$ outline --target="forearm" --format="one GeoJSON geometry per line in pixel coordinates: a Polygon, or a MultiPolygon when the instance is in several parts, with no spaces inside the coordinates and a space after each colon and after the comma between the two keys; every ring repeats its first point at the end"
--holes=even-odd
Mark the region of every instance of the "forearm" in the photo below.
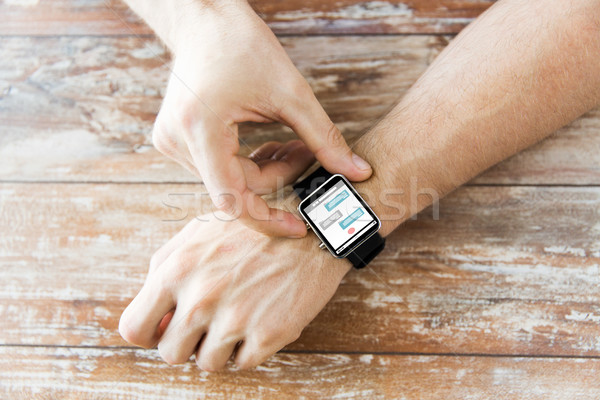
{"type": "Polygon", "coordinates": [[[132,10],[138,14],[145,21],[172,52],[176,53],[177,47],[184,41],[192,39],[188,36],[198,31],[197,26],[202,25],[210,32],[212,21],[217,16],[221,16],[225,14],[232,14],[239,11],[252,12],[251,8],[245,0],[128,0],[124,0],[132,10]]]}
{"type": "Polygon", "coordinates": [[[596,1],[556,1],[543,2],[501,1],[463,31],[441,54],[389,115],[378,124],[356,144],[355,151],[363,156],[373,165],[374,177],[356,187],[366,194],[375,210],[382,218],[382,234],[387,235],[406,219],[432,203],[432,196],[423,193],[436,193],[441,197],[496,163],[538,141],[574,119],[600,102],[600,10],[596,1]]]}

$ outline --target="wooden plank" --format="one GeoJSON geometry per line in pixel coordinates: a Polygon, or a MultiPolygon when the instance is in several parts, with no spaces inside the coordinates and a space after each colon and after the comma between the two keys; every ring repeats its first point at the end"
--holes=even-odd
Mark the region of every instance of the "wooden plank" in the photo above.
{"type": "MultiPolygon", "coordinates": [[[[131,181],[190,181],[194,178],[147,146],[151,144],[150,134],[155,114],[159,108],[168,76],[167,55],[156,41],[132,39],[61,38],[39,39],[12,38],[3,40],[0,74],[6,81],[0,112],[0,174],[2,179],[38,180],[131,181]],[[48,153],[47,148],[56,149],[48,153]]],[[[429,37],[413,37],[381,42],[343,38],[285,38],[284,44],[302,71],[309,79],[324,105],[349,136],[354,136],[366,129],[408,88],[425,68],[429,55],[444,44],[437,39],[429,37]],[[388,91],[383,93],[379,75],[395,78],[387,79],[388,91]]],[[[253,148],[267,139],[291,139],[293,133],[277,124],[248,126],[241,134],[243,141],[253,148]]],[[[244,152],[251,151],[247,146],[242,146],[244,152]]]]}
{"type": "MultiPolygon", "coordinates": [[[[600,355],[600,301],[597,288],[600,283],[600,188],[556,187],[465,187],[441,201],[439,220],[435,220],[431,209],[421,213],[416,221],[409,221],[389,238],[386,250],[369,269],[348,273],[334,298],[288,349],[296,350],[541,355],[600,355]]],[[[125,346],[116,329],[121,312],[142,285],[151,253],[201,210],[209,210],[202,188],[195,185],[99,184],[2,184],[0,192],[0,223],[10,234],[0,236],[0,344],[125,346]]]]}
{"type": "Polygon", "coordinates": [[[23,1],[4,1],[0,3],[0,35],[50,35],[145,35],[153,33],[127,6],[124,2],[117,0],[88,0],[84,1],[70,0],[27,0],[23,1]]]}
{"type": "MultiPolygon", "coordinates": [[[[386,34],[409,33],[456,33],[493,3],[491,0],[438,0],[434,1],[422,0],[405,0],[373,1],[350,0],[332,1],[314,0],[302,1],[252,0],[251,4],[277,34],[386,34]]],[[[152,33],[127,7],[124,3],[118,0],[89,0],[84,2],[73,0],[22,0],[0,2],[0,35],[144,35],[152,33]]]]}
{"type": "Polygon", "coordinates": [[[595,400],[600,396],[600,387],[597,376],[600,371],[600,359],[517,358],[495,357],[457,357],[354,354],[294,354],[278,353],[256,369],[240,371],[230,364],[222,372],[210,373],[199,370],[191,361],[184,365],[170,366],[161,361],[156,351],[121,349],[53,348],[2,347],[0,351],[0,376],[2,390],[7,397],[15,400],[36,398],[43,393],[43,398],[82,398],[141,399],[147,400],[168,398],[187,399],[207,398],[216,399],[272,399],[363,398],[372,400],[396,398],[401,399],[481,399],[562,400],[566,399],[595,400]]]}
{"type": "MultiPolygon", "coordinates": [[[[150,133],[155,115],[159,108],[168,75],[168,56],[155,40],[128,38],[4,38],[0,40],[0,180],[112,182],[140,181],[149,182],[194,182],[194,178],[180,167],[159,154],[151,146],[150,133]]],[[[425,69],[430,61],[448,43],[444,37],[409,36],[405,37],[373,37],[283,38],[282,42],[293,60],[309,81],[326,110],[350,140],[367,130],[399,99],[425,69]]],[[[600,108],[591,112],[542,143],[483,174],[475,183],[494,184],[600,184],[600,108]]],[[[242,151],[246,153],[266,140],[289,140],[293,133],[277,124],[248,124],[241,129],[242,151]]]]}
{"type": "Polygon", "coordinates": [[[430,1],[424,0],[390,0],[386,1],[374,0],[369,1],[359,0],[326,1],[318,0],[278,2],[256,0],[250,3],[277,34],[383,34],[428,33],[457,33],[494,2],[490,0],[473,0],[469,1],[443,0],[430,1]]]}
{"type": "Polygon", "coordinates": [[[516,155],[492,167],[473,180],[469,184],[562,184],[595,185],[600,184],[600,124],[600,108],[596,108],[565,127],[559,130],[543,141],[516,155]]]}

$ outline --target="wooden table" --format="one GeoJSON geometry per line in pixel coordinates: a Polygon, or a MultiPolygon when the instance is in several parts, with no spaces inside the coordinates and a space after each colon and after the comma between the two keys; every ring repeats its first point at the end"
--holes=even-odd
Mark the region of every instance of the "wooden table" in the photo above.
{"type": "MultiPolygon", "coordinates": [[[[174,398],[264,398],[529,399],[598,399],[600,395],[600,297],[598,291],[600,260],[600,110],[591,111],[545,141],[487,171],[442,201],[438,221],[430,208],[402,226],[389,238],[387,250],[365,271],[348,273],[334,298],[295,342],[254,370],[238,371],[234,366],[213,375],[199,370],[193,362],[174,367],[162,362],[156,351],[131,348],[116,332],[120,313],[141,286],[151,253],[184,225],[205,198],[202,184],[152,149],[150,131],[168,78],[169,56],[151,34],[118,0],[6,0],[0,3],[0,313],[0,399],[56,398],[174,398]]],[[[487,1],[391,1],[257,0],[253,4],[278,34],[294,62],[309,81],[328,113],[350,140],[366,130],[396,102],[458,30],[491,4],[487,1]]],[[[288,139],[294,134],[278,125],[247,125],[240,134],[253,148],[269,138],[288,139]]]]}

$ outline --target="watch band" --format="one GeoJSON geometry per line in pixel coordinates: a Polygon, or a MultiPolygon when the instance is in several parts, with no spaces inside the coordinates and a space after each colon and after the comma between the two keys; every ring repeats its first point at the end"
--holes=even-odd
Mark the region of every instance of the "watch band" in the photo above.
{"type": "MultiPolygon", "coordinates": [[[[385,239],[379,233],[375,233],[356,248],[346,257],[353,265],[357,269],[363,268],[381,252],[385,246],[385,239]]],[[[322,167],[320,167],[307,177],[301,181],[293,185],[294,191],[300,199],[304,199],[329,179],[332,175],[322,167]]]]}

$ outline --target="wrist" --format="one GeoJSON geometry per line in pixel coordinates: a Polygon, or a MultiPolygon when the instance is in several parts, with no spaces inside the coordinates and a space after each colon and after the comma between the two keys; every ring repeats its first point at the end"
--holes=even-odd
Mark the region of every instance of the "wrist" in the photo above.
{"type": "Polygon", "coordinates": [[[358,141],[354,149],[360,156],[365,158],[373,167],[373,174],[368,180],[354,184],[357,190],[374,211],[381,221],[380,235],[386,237],[401,224],[426,207],[438,201],[442,194],[441,189],[437,185],[438,174],[433,174],[425,168],[427,155],[427,151],[421,146],[411,146],[411,130],[407,128],[403,131],[398,132],[398,126],[390,127],[380,123],[358,141]]]}
{"type": "Polygon", "coordinates": [[[298,211],[306,225],[309,236],[314,238],[312,246],[317,246],[328,255],[338,259],[346,259],[345,273],[350,266],[360,269],[368,265],[381,251],[385,246],[385,240],[377,233],[381,226],[379,219],[368,204],[357,192],[352,184],[343,175],[330,173],[323,166],[310,171],[292,186],[298,200],[287,200],[295,206],[299,202],[298,211]]]}
{"type": "MultiPolygon", "coordinates": [[[[341,280],[352,268],[352,263],[346,259],[340,259],[333,257],[326,249],[322,249],[318,246],[322,241],[314,234],[309,229],[305,237],[298,239],[284,239],[287,240],[300,240],[309,242],[308,247],[313,255],[311,259],[317,259],[320,257],[325,257],[326,268],[331,269],[334,274],[335,278],[341,280]]],[[[292,191],[288,192],[287,189],[282,196],[276,200],[272,206],[291,213],[304,222],[298,210],[298,206],[302,200],[292,191]]]]}
{"type": "Polygon", "coordinates": [[[185,4],[175,10],[176,15],[168,33],[168,38],[164,39],[173,54],[178,57],[192,49],[194,53],[202,53],[202,48],[211,44],[225,39],[230,34],[232,29],[238,29],[243,26],[253,17],[258,17],[246,0],[225,0],[221,1],[207,0],[196,0],[185,4]]]}

